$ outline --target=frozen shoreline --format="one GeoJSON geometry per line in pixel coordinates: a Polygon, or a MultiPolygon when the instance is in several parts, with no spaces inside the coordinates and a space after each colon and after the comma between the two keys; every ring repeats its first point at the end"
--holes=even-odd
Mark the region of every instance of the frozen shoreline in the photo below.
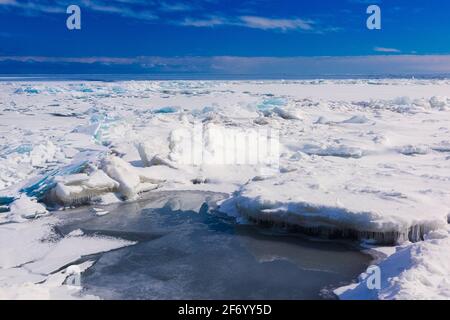
{"type": "MultiPolygon", "coordinates": [[[[109,83],[95,82],[0,82],[0,114],[2,118],[0,130],[0,213],[0,223],[22,222],[48,213],[46,208],[31,198],[36,197],[52,208],[90,204],[98,206],[119,201],[139,199],[139,193],[154,190],[197,190],[234,193],[234,197],[224,204],[224,210],[230,214],[268,223],[293,225],[313,233],[355,238],[365,243],[398,244],[400,251],[379,264],[388,269],[383,289],[377,294],[353,290],[354,295],[342,294],[342,298],[418,298],[431,297],[450,298],[445,278],[450,260],[443,254],[443,266],[435,248],[448,249],[447,219],[450,214],[450,154],[450,99],[445,96],[450,90],[450,81],[446,80],[385,80],[220,81],[134,81],[109,83]],[[278,173],[268,173],[260,166],[233,165],[229,163],[194,165],[180,163],[178,155],[185,147],[171,134],[177,130],[190,130],[200,122],[205,140],[203,148],[215,156],[224,145],[214,133],[215,128],[236,128],[241,131],[270,128],[280,132],[280,153],[278,173]],[[425,257],[437,266],[436,272],[424,266],[425,257]],[[414,283],[422,284],[424,290],[407,292],[414,283]],[[390,260],[404,268],[390,272],[390,260]],[[432,282],[423,283],[425,274],[432,282]],[[396,258],[410,255],[411,259],[396,258]]],[[[224,154],[234,153],[233,147],[224,154]]]]}

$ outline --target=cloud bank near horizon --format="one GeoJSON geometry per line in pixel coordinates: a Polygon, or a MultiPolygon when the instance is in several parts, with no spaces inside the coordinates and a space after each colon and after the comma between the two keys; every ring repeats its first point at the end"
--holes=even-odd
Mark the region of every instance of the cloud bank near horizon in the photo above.
{"type": "Polygon", "coordinates": [[[160,57],[152,56],[130,57],[51,57],[29,56],[0,56],[0,73],[4,74],[47,73],[94,73],[98,72],[111,73],[136,73],[141,74],[150,73],[181,73],[221,75],[284,75],[288,76],[329,75],[437,75],[450,74],[450,55],[374,55],[372,56],[344,56],[300,57],[249,57],[227,56],[199,57],[160,57]]]}

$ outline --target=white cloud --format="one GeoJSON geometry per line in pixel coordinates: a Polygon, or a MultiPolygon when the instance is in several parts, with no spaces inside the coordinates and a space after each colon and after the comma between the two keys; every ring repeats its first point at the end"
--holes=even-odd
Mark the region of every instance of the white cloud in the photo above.
{"type": "Polygon", "coordinates": [[[35,12],[54,13],[61,13],[66,11],[66,8],[61,6],[56,5],[52,5],[37,3],[29,1],[23,2],[18,2],[15,0],[0,0],[0,5],[2,5],[14,7],[22,9],[24,12],[29,13],[35,12]]]}
{"type": "Polygon", "coordinates": [[[172,12],[191,11],[195,9],[195,7],[194,6],[183,3],[172,3],[162,2],[159,7],[160,10],[163,11],[168,12],[172,12]]]}
{"type": "Polygon", "coordinates": [[[0,0],[0,5],[15,5],[17,2],[14,0],[0,0]]]}
{"type": "Polygon", "coordinates": [[[82,0],[82,5],[94,11],[106,13],[115,14],[125,17],[133,18],[143,20],[154,20],[158,19],[157,15],[153,11],[147,10],[135,10],[130,7],[122,4],[137,3],[132,1],[115,1],[120,3],[119,4],[115,3],[114,5],[114,1],[105,2],[96,0],[82,0]]]}
{"type": "Polygon", "coordinates": [[[375,52],[390,53],[400,53],[401,51],[401,50],[394,48],[379,47],[375,47],[374,50],[375,52]]]}
{"type": "MultiPolygon", "coordinates": [[[[328,31],[336,31],[336,28],[329,28],[319,27],[315,25],[314,21],[296,17],[284,18],[279,18],[256,16],[251,15],[233,16],[206,15],[202,17],[189,17],[179,20],[165,20],[158,17],[164,13],[177,12],[195,11],[200,8],[184,2],[168,2],[164,1],[156,2],[149,2],[145,0],[79,0],[79,4],[82,9],[86,9],[107,14],[112,14],[124,17],[149,21],[157,21],[163,23],[169,23],[182,26],[203,27],[228,26],[236,26],[262,30],[289,31],[319,32],[328,31]]],[[[68,0],[57,0],[50,2],[39,2],[28,0],[17,2],[17,0],[0,0],[0,4],[7,6],[12,6],[20,9],[26,14],[53,13],[65,13],[66,7],[74,1],[68,0]]]]}
{"type": "MultiPolygon", "coordinates": [[[[154,20],[158,18],[154,12],[149,10],[137,10],[129,5],[138,4],[147,4],[139,0],[113,0],[109,1],[103,0],[81,0],[79,4],[82,9],[86,8],[93,11],[101,12],[110,14],[114,14],[125,17],[144,20],[154,20]]],[[[0,0],[0,5],[15,7],[22,10],[26,14],[53,13],[66,13],[66,8],[74,2],[70,0],[57,0],[50,3],[39,3],[36,1],[26,1],[18,2],[15,0],[0,0]]]]}
{"type": "Polygon", "coordinates": [[[284,31],[291,30],[302,30],[309,31],[313,29],[313,22],[309,20],[305,20],[297,18],[291,19],[277,19],[269,18],[254,16],[241,16],[240,19],[243,25],[250,28],[262,29],[263,30],[276,29],[284,31]]]}
{"type": "Polygon", "coordinates": [[[310,20],[306,20],[298,18],[285,19],[281,18],[271,18],[256,16],[241,16],[234,18],[215,16],[208,16],[204,18],[187,18],[181,22],[175,22],[175,24],[197,27],[213,27],[222,25],[227,26],[236,26],[264,30],[273,30],[286,31],[291,30],[314,31],[314,22],[310,20]]]}
{"type": "Polygon", "coordinates": [[[199,27],[212,27],[222,25],[230,25],[231,23],[225,19],[220,17],[214,16],[210,16],[208,17],[199,19],[191,18],[185,18],[183,21],[179,22],[175,22],[175,24],[186,26],[199,27]]]}

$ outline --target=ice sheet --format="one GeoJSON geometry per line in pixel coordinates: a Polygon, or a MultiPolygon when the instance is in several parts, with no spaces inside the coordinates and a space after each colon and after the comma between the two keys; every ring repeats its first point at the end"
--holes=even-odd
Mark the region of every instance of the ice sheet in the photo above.
{"type": "MultiPolygon", "coordinates": [[[[232,197],[222,208],[228,213],[264,222],[296,225],[311,230],[353,237],[369,242],[404,243],[407,252],[432,245],[427,241],[409,245],[407,240],[420,241],[432,230],[444,230],[448,221],[450,202],[450,115],[450,80],[383,79],[373,80],[317,80],[295,81],[135,81],[108,83],[98,82],[0,82],[0,147],[0,207],[0,223],[10,222],[12,204],[24,195],[45,202],[60,182],[66,200],[95,198],[101,203],[138,199],[150,190],[197,190],[225,192],[232,197]],[[265,128],[278,130],[280,134],[280,151],[278,172],[273,173],[264,166],[245,165],[234,163],[186,163],[175,156],[181,147],[173,139],[173,133],[180,129],[190,129],[199,124],[204,129],[208,152],[230,155],[238,149],[221,149],[220,137],[207,136],[209,127],[247,131],[265,128]],[[93,184],[77,178],[79,173],[90,176],[95,172],[104,177],[93,184]],[[55,181],[55,177],[67,177],[67,181],[55,181]]],[[[49,230],[43,225],[35,228],[25,220],[23,228],[31,228],[25,237],[27,252],[1,250],[12,253],[0,259],[8,267],[28,263],[48,250],[48,244],[37,241],[49,230]]],[[[437,250],[427,250],[427,258],[438,266],[442,257],[442,275],[447,272],[450,261],[437,250]]],[[[444,282],[438,286],[429,286],[423,296],[445,297],[448,284],[444,282]]],[[[421,282],[418,269],[424,268],[425,261],[419,260],[410,270],[411,285],[421,282]]],[[[379,294],[377,298],[406,297],[403,292],[390,295],[379,294]]],[[[24,211],[18,214],[28,219],[36,215],[24,211]]],[[[66,205],[78,205],[86,201],[67,201],[66,205]]],[[[445,241],[436,241],[436,246],[445,248],[445,241]]],[[[11,224],[4,224],[1,228],[11,228],[11,224]]]]}

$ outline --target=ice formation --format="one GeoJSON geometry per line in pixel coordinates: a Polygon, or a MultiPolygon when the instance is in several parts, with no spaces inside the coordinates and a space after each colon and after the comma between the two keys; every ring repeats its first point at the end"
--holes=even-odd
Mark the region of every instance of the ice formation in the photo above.
{"type": "Polygon", "coordinates": [[[45,206],[35,200],[30,198],[25,195],[21,195],[20,198],[12,202],[9,206],[10,211],[8,214],[11,220],[19,222],[24,219],[35,218],[39,216],[46,215],[48,212],[45,206]]]}
{"type": "Polygon", "coordinates": [[[70,206],[90,203],[95,200],[95,198],[105,194],[114,192],[119,188],[119,183],[109,177],[101,170],[96,170],[89,175],[84,173],[59,177],[56,179],[56,185],[48,196],[48,198],[65,206],[70,206]]]}
{"type": "MultiPolygon", "coordinates": [[[[237,217],[240,222],[247,219],[266,224],[284,226],[315,235],[357,239],[366,243],[397,245],[398,251],[379,265],[387,270],[381,292],[366,293],[362,284],[340,295],[344,298],[377,298],[381,299],[427,297],[448,298],[449,283],[443,280],[448,276],[450,260],[443,252],[448,249],[446,229],[450,212],[450,130],[448,124],[450,117],[450,80],[353,80],[258,81],[206,81],[44,82],[1,82],[0,171],[0,279],[1,293],[14,298],[31,288],[50,296],[61,288],[62,281],[56,280],[57,285],[43,288],[44,279],[27,269],[13,270],[18,266],[36,261],[35,270],[45,272],[58,267],[61,250],[54,247],[56,258],[43,263],[45,254],[55,244],[38,240],[47,237],[49,228],[43,223],[55,208],[94,204],[96,214],[107,214],[102,206],[106,203],[137,200],[146,192],[157,190],[197,190],[227,193],[231,196],[219,209],[237,217]],[[266,151],[264,143],[248,147],[249,133],[262,131],[279,132],[278,138],[269,139],[277,156],[266,151]],[[20,230],[30,242],[6,251],[10,230],[20,230]],[[390,266],[401,265],[402,270],[390,266]]],[[[84,254],[75,250],[83,241],[73,238],[63,242],[71,256],[60,260],[66,263],[84,254]]],[[[58,271],[55,278],[66,277],[58,271]]]]}
{"type": "Polygon", "coordinates": [[[358,284],[338,289],[336,293],[340,298],[346,300],[350,299],[363,300],[369,299],[398,300],[446,300],[450,299],[450,295],[449,282],[450,272],[448,264],[450,260],[450,236],[448,230],[437,230],[429,233],[426,237],[425,241],[397,248],[397,251],[379,264],[381,279],[381,290],[370,290],[367,284],[368,278],[363,276],[358,284]]]}
{"type": "Polygon", "coordinates": [[[129,163],[118,157],[109,157],[104,160],[102,166],[109,177],[118,182],[118,190],[125,199],[132,200],[137,199],[139,193],[152,190],[157,188],[157,184],[151,182],[154,180],[139,172],[138,168],[133,168],[129,163]]]}
{"type": "Polygon", "coordinates": [[[70,286],[65,283],[69,275],[67,271],[69,265],[77,266],[77,270],[81,273],[93,264],[90,261],[77,265],[76,262],[82,257],[96,253],[108,251],[134,244],[133,242],[113,238],[86,236],[82,233],[73,233],[63,236],[55,233],[54,227],[59,221],[53,217],[46,217],[36,220],[31,220],[19,223],[0,224],[0,231],[0,283],[0,299],[61,299],[96,298],[91,296],[83,296],[80,292],[82,288],[70,286]]]}

